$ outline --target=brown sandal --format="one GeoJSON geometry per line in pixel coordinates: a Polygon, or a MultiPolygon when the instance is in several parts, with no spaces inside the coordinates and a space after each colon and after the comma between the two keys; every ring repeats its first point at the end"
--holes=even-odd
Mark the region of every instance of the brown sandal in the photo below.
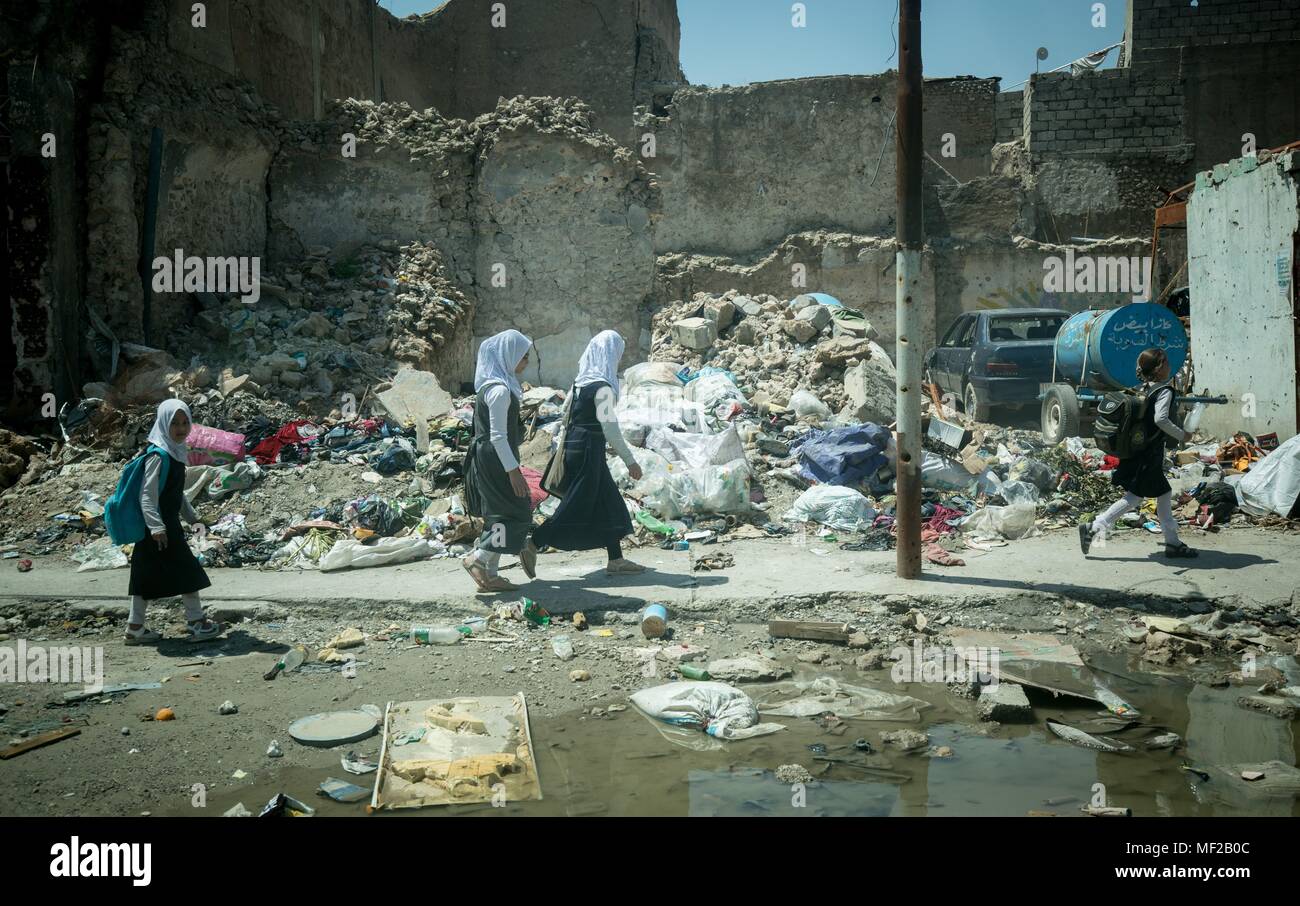
{"type": "Polygon", "coordinates": [[[463,567],[473,580],[480,591],[488,591],[490,590],[487,584],[489,578],[485,569],[475,561],[465,557],[461,562],[463,567]]]}
{"type": "Polygon", "coordinates": [[[503,577],[499,576],[491,576],[483,586],[483,590],[487,592],[502,592],[519,590],[520,586],[516,585],[503,577]]]}

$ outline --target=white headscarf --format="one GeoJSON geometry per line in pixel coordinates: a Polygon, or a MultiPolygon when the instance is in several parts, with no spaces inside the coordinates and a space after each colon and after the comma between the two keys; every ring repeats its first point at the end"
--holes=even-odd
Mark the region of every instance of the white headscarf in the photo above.
{"type": "Polygon", "coordinates": [[[605,330],[593,337],[580,358],[575,386],[579,387],[602,382],[607,383],[617,399],[619,392],[618,366],[625,348],[625,341],[615,330],[605,330]]]}
{"type": "Polygon", "coordinates": [[[170,434],[172,422],[177,412],[183,412],[193,426],[193,418],[187,405],[181,399],[171,398],[162,402],[158,408],[155,422],[148,436],[149,443],[167,450],[172,457],[184,464],[188,462],[188,447],[186,443],[174,441],[170,434]]]}
{"type": "Polygon", "coordinates": [[[494,383],[504,384],[517,399],[522,397],[523,389],[514,370],[532,345],[532,341],[518,330],[510,329],[494,335],[484,340],[478,349],[474,385],[477,392],[494,383]]]}

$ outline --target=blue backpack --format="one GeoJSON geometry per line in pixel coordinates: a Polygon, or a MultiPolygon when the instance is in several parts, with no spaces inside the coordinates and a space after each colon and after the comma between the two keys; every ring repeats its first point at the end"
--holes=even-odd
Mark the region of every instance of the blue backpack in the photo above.
{"type": "Polygon", "coordinates": [[[127,464],[114,492],[106,504],[104,510],[105,525],[112,542],[118,546],[141,541],[149,533],[140,503],[140,497],[144,474],[144,460],[150,453],[161,453],[160,491],[166,483],[170,459],[169,452],[152,444],[146,451],[127,464]]]}

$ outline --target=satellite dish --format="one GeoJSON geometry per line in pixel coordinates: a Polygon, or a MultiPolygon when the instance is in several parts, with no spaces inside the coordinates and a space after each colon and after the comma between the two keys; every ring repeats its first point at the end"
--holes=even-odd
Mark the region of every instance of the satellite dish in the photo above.
{"type": "Polygon", "coordinates": [[[1038,60],[1046,60],[1049,54],[1047,48],[1043,47],[1038,47],[1036,54],[1038,60]]]}

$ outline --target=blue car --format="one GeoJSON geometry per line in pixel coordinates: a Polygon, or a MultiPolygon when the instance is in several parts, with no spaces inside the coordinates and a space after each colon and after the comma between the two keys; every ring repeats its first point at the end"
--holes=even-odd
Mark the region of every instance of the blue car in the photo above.
{"type": "Polygon", "coordinates": [[[924,362],[926,381],[938,385],[941,394],[951,394],[960,401],[965,412],[977,421],[988,421],[992,407],[1001,406],[1021,407],[1026,404],[1038,405],[1040,385],[1051,381],[1054,340],[1068,313],[1055,309],[1025,308],[962,313],[948,329],[937,347],[929,351],[924,362]]]}

